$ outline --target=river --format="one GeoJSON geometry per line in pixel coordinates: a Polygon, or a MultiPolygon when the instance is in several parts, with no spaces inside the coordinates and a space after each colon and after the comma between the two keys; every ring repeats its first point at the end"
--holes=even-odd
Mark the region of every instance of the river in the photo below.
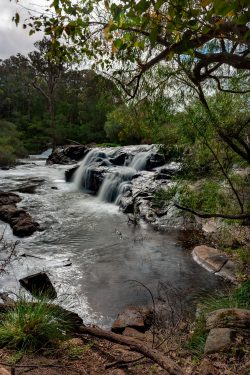
{"type": "MultiPolygon", "coordinates": [[[[156,295],[159,282],[170,283],[181,290],[188,309],[190,302],[205,291],[214,290],[219,284],[219,279],[195,263],[189,252],[181,246],[178,231],[174,230],[162,233],[154,231],[150,226],[142,222],[139,226],[128,225],[127,216],[119,211],[118,206],[100,201],[97,197],[81,192],[76,192],[64,179],[64,173],[68,166],[57,165],[45,166],[45,158],[31,157],[15,168],[7,170],[0,170],[0,189],[6,191],[17,191],[22,198],[19,207],[24,207],[40,224],[43,230],[35,233],[29,237],[20,239],[17,248],[17,259],[10,264],[5,274],[1,278],[0,290],[21,293],[18,280],[22,277],[42,270],[47,272],[56,288],[59,302],[65,306],[77,312],[83,319],[85,323],[92,323],[109,328],[118,313],[129,304],[147,304],[150,300],[150,296],[145,290],[129,280],[136,280],[144,284],[156,295]],[[38,185],[33,193],[20,192],[24,187],[38,185]],[[21,257],[23,253],[33,257],[21,257]],[[70,258],[71,266],[62,266],[68,263],[70,258]]],[[[5,238],[9,240],[17,240],[8,226],[0,221],[1,233],[5,228],[5,238]]]]}

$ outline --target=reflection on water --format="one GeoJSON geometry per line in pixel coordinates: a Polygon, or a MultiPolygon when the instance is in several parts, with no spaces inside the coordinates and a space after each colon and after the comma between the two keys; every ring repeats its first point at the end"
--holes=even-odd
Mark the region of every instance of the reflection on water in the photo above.
{"type": "MultiPolygon", "coordinates": [[[[170,282],[176,287],[181,288],[188,302],[205,289],[214,289],[219,281],[211,274],[194,263],[188,252],[177,244],[178,233],[159,233],[152,230],[146,224],[136,227],[128,225],[126,215],[119,212],[117,206],[101,202],[95,197],[82,193],[72,191],[70,184],[64,183],[64,171],[69,167],[63,166],[45,166],[45,161],[38,158],[26,159],[27,164],[21,165],[16,168],[5,171],[0,170],[0,189],[16,191],[25,181],[27,185],[37,180],[37,187],[34,194],[20,193],[23,199],[19,205],[27,208],[45,230],[27,238],[21,239],[18,248],[18,254],[32,255],[34,257],[20,257],[9,266],[8,273],[2,279],[1,290],[19,290],[18,278],[34,272],[44,270],[48,272],[57,289],[61,303],[79,313],[86,323],[95,323],[105,326],[109,326],[120,310],[129,304],[136,304],[147,303],[150,299],[146,292],[135,287],[135,283],[128,280],[139,280],[156,293],[158,282],[170,282]],[[69,258],[72,264],[64,268],[63,264],[68,263],[69,258]]],[[[11,231],[7,226],[6,236],[13,239],[11,231]]],[[[0,223],[0,229],[4,228],[6,224],[0,223]]]]}

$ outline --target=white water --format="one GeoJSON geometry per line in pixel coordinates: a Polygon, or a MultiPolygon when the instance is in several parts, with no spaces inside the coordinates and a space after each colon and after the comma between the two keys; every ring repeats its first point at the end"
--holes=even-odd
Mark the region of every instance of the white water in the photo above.
{"type": "MultiPolygon", "coordinates": [[[[153,151],[140,151],[135,154],[127,166],[117,167],[112,166],[112,170],[107,170],[107,173],[98,192],[98,196],[101,201],[108,202],[114,202],[115,204],[119,204],[121,197],[129,188],[131,179],[138,171],[143,171],[146,167],[147,161],[150,157],[153,151]]],[[[103,163],[107,166],[112,165],[109,161],[109,157],[112,157],[112,154],[107,154],[103,152],[100,152],[100,149],[93,149],[87,154],[74,174],[72,184],[73,191],[89,190],[91,174],[93,169],[103,163]]]]}

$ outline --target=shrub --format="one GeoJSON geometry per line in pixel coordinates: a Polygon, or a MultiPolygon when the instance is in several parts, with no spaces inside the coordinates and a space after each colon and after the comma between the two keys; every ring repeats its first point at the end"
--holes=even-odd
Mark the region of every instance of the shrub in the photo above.
{"type": "Polygon", "coordinates": [[[58,306],[49,303],[45,300],[41,300],[30,302],[24,298],[20,298],[11,309],[2,315],[0,325],[0,346],[6,346],[18,349],[27,350],[32,350],[48,346],[54,346],[61,340],[65,340],[73,329],[73,323],[66,312],[58,306]]]}

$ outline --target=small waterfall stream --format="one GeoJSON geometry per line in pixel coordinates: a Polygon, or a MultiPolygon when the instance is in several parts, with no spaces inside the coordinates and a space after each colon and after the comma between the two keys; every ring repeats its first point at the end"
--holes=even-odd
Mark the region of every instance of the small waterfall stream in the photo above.
{"type": "Polygon", "coordinates": [[[89,152],[73,175],[73,179],[72,183],[74,188],[76,191],[83,190],[90,190],[91,182],[90,182],[93,170],[103,167],[107,167],[104,179],[98,191],[98,196],[101,201],[117,203],[118,205],[122,196],[130,187],[130,182],[135,174],[139,171],[146,170],[147,162],[150,158],[152,154],[152,150],[146,151],[140,151],[126,159],[123,166],[114,166],[109,160],[113,155],[112,153],[108,154],[97,149],[94,149],[89,152]]]}

